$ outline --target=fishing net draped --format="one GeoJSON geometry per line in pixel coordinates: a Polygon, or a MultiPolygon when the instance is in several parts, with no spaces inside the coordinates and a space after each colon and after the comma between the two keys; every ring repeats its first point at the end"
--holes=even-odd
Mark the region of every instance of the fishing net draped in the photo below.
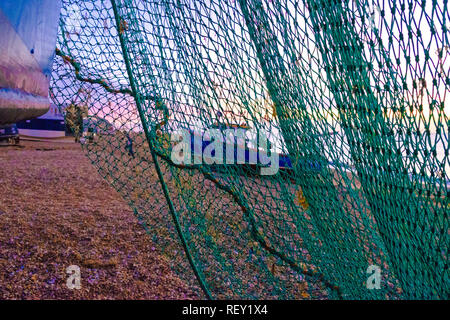
{"type": "Polygon", "coordinates": [[[252,0],[102,1],[63,1],[51,92],[52,100],[65,111],[84,151],[101,174],[125,197],[165,260],[187,282],[208,298],[278,299],[339,298],[361,299],[448,298],[449,286],[448,266],[450,175],[449,147],[450,81],[449,11],[447,1],[330,1],[252,0]],[[258,151],[256,163],[211,163],[201,145],[200,159],[188,158],[178,162],[173,155],[185,132],[205,140],[223,142],[239,130],[244,133],[241,149],[258,151]],[[270,174],[261,174],[268,164],[260,161],[263,148],[255,137],[267,136],[267,154],[274,155],[280,170],[270,174]]]}

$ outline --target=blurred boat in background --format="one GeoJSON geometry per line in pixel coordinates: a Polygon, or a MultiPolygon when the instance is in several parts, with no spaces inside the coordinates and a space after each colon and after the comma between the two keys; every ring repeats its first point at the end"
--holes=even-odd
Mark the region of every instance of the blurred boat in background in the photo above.
{"type": "Polygon", "coordinates": [[[48,112],[41,116],[36,118],[24,120],[17,122],[17,126],[20,136],[28,137],[41,138],[56,138],[65,137],[68,130],[66,128],[64,116],[56,105],[51,104],[48,112]]]}

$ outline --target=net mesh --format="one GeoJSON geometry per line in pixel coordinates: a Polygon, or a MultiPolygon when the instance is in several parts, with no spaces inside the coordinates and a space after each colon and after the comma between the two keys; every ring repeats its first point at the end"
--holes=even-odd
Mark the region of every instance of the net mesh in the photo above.
{"type": "Polygon", "coordinates": [[[448,1],[231,0],[79,1],[63,1],[51,92],[52,101],[66,111],[66,119],[93,165],[129,203],[143,227],[177,273],[207,298],[278,299],[348,298],[353,299],[448,298],[449,286],[448,259],[449,230],[448,221],[450,191],[449,128],[450,48],[448,30],[449,16],[448,1]],[[244,163],[221,163],[222,147],[237,142],[230,159],[235,160],[237,151],[244,150],[244,163]],[[270,167],[278,170],[263,174],[270,167]],[[270,155],[271,163],[262,161],[270,155]],[[256,153],[256,162],[249,159],[256,153]]]}

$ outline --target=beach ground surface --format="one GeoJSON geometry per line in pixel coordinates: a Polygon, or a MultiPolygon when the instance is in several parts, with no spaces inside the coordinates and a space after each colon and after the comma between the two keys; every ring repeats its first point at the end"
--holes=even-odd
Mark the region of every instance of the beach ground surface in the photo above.
{"type": "Polygon", "coordinates": [[[81,150],[79,144],[64,142],[21,141],[20,146],[0,146],[0,299],[194,299],[198,297],[194,291],[169,268],[167,259],[141,227],[128,205],[115,190],[103,180],[81,150]],[[72,265],[80,266],[81,275],[81,289],[68,289],[67,284],[67,268],[72,265]]]}

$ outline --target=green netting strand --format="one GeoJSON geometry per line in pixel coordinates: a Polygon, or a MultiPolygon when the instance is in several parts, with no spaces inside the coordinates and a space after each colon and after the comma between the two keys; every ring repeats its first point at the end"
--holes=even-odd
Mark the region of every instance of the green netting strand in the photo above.
{"type": "MultiPolygon", "coordinates": [[[[341,298],[361,299],[448,298],[449,286],[448,266],[450,175],[449,145],[450,79],[449,13],[447,0],[433,1],[242,0],[94,1],[63,1],[51,94],[54,102],[66,111],[66,121],[95,167],[132,205],[138,219],[179,276],[210,298],[278,299],[341,298]],[[258,150],[256,162],[226,163],[213,161],[204,154],[214,145],[213,159],[230,134],[232,139],[241,131],[241,150],[258,150]],[[174,161],[183,133],[212,142],[209,148],[200,142],[200,155],[174,161]],[[261,174],[266,168],[259,155],[265,150],[277,166],[273,174],[261,174]],[[255,137],[267,137],[265,148],[255,137]],[[382,276],[378,286],[376,275],[382,276]]],[[[195,151],[195,145],[189,144],[189,151],[195,151]]]]}

